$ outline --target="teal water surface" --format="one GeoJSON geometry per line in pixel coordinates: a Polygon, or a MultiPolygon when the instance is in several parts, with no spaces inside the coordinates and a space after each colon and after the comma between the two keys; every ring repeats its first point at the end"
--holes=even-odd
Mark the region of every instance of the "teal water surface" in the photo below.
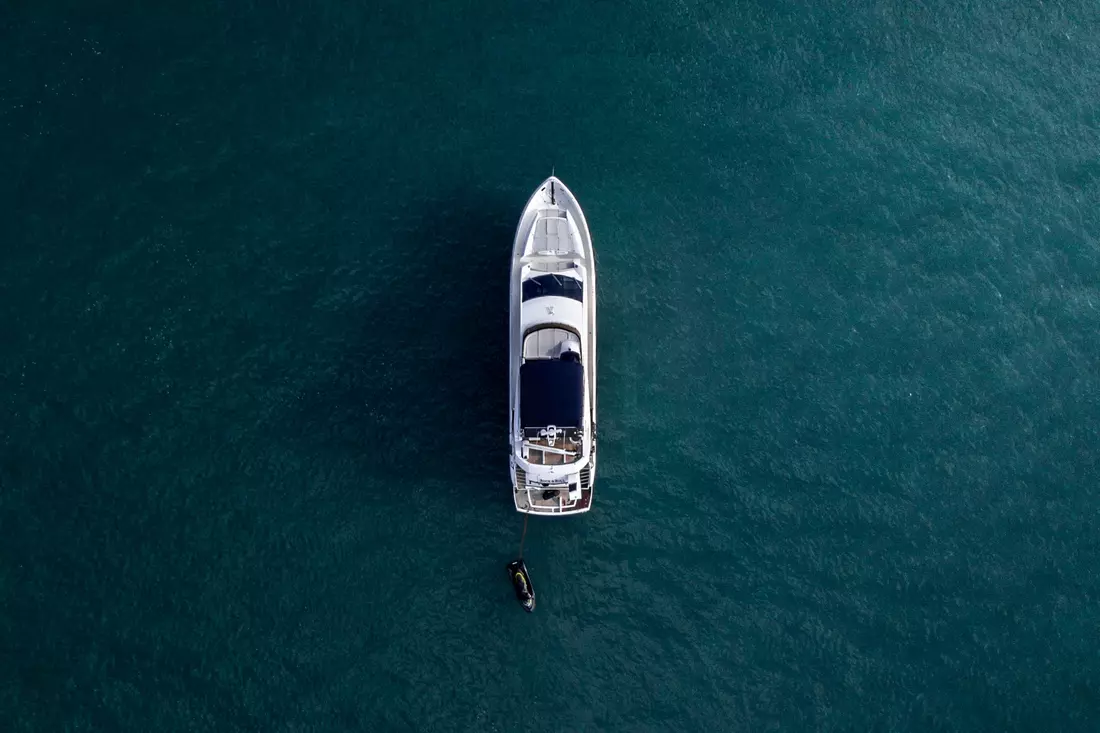
{"type": "Polygon", "coordinates": [[[96,2],[10,2],[0,10],[0,730],[13,731],[1100,731],[1098,442],[1100,435],[1100,6],[1087,2],[470,2],[96,2]],[[527,195],[554,169],[580,199],[592,228],[600,275],[600,467],[593,512],[576,519],[531,521],[525,554],[540,596],[533,616],[517,606],[503,567],[517,552],[522,522],[509,499],[506,424],[507,272],[513,229],[527,195]]]}

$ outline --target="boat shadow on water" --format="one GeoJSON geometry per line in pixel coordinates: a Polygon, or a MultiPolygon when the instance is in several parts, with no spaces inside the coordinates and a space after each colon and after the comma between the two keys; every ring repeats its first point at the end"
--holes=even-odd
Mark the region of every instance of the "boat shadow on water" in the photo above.
{"type": "Polygon", "coordinates": [[[304,402],[300,435],[310,434],[310,442],[325,441],[324,450],[333,450],[357,464],[363,475],[404,484],[436,480],[476,481],[485,485],[487,494],[503,484],[485,478],[499,475],[506,482],[508,277],[516,205],[484,195],[465,194],[428,203],[417,221],[395,224],[391,252],[379,256],[386,276],[372,275],[372,282],[386,282],[388,287],[361,297],[344,321],[349,324],[343,356],[304,402]]]}

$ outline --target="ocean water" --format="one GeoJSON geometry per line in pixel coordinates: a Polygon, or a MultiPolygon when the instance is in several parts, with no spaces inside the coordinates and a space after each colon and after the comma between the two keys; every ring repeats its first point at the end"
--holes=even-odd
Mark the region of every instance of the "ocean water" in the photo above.
{"type": "Polygon", "coordinates": [[[1100,449],[1100,6],[1093,2],[504,2],[15,2],[0,6],[0,727],[12,731],[1100,731],[1100,449]],[[524,550],[540,599],[532,616],[519,609],[502,568],[517,552],[523,522],[510,503],[506,431],[507,272],[513,229],[527,195],[553,170],[578,194],[592,229],[599,269],[601,458],[593,511],[579,519],[531,521],[524,550]]]}

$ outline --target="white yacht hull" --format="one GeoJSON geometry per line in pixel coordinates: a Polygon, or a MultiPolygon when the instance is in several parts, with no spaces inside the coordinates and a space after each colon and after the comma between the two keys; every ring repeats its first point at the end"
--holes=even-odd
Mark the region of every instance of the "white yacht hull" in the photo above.
{"type": "Polygon", "coordinates": [[[596,465],[596,276],[594,255],[588,225],[575,196],[553,175],[543,182],[527,202],[517,227],[513,249],[510,286],[510,375],[509,406],[512,492],[516,509],[521,513],[556,516],[587,512],[591,509],[596,465]]]}

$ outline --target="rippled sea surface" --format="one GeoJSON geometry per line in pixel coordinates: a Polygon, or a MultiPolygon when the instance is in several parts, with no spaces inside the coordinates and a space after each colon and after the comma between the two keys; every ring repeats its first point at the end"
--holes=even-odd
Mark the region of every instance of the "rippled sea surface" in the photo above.
{"type": "Polygon", "coordinates": [[[10,2],[0,9],[0,714],[4,731],[1100,731],[1100,234],[1100,7],[1094,2],[472,2],[134,2],[10,2]],[[531,521],[524,551],[540,598],[533,616],[517,606],[503,566],[517,554],[522,521],[511,505],[506,462],[507,275],[512,233],[525,199],[553,169],[577,195],[591,224],[600,275],[600,466],[593,511],[579,519],[531,521]]]}

